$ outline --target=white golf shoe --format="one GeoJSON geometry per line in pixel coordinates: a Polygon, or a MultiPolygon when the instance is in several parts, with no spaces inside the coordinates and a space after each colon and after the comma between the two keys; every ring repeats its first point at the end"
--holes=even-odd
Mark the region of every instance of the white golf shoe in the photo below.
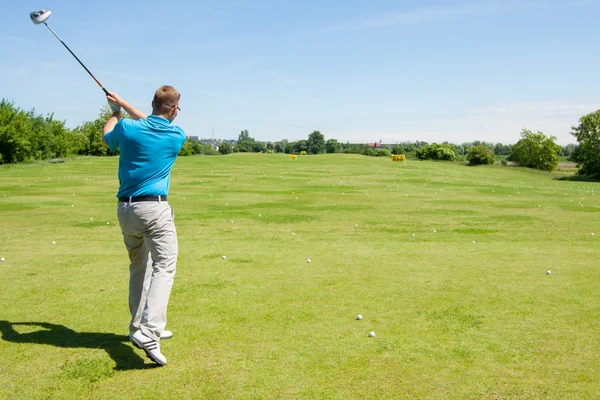
{"type": "Polygon", "coordinates": [[[167,360],[162,354],[160,350],[160,343],[156,341],[151,338],[146,336],[139,329],[130,337],[133,344],[137,347],[144,350],[147,356],[153,361],[162,366],[167,364],[167,360]]]}
{"type": "Polygon", "coordinates": [[[173,332],[171,331],[165,330],[161,332],[160,338],[161,340],[170,339],[173,337],[173,332]]]}

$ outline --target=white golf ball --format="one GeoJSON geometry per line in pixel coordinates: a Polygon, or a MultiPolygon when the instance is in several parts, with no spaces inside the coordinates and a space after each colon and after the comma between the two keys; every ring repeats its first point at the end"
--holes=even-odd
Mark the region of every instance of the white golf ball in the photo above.
{"type": "Polygon", "coordinates": [[[57,243],[54,241],[52,241],[52,244],[55,245],[57,243]]]}
{"type": "Polygon", "coordinates": [[[356,319],[358,320],[362,320],[363,316],[362,318],[362,315],[358,314],[360,315],[357,315],[356,319]]]}
{"type": "Polygon", "coordinates": [[[259,217],[261,217],[261,214],[258,214],[259,217]]]}
{"type": "Polygon", "coordinates": [[[472,243],[475,244],[476,243],[473,239],[472,243]]]}
{"type": "Polygon", "coordinates": [[[235,221],[231,220],[229,221],[232,223],[235,221]]]}
{"type": "Polygon", "coordinates": [[[415,237],[417,235],[413,234],[412,233],[412,237],[415,237]]]}
{"type": "Polygon", "coordinates": [[[594,236],[594,233],[591,233],[591,236],[594,236]]]}
{"type": "Polygon", "coordinates": [[[222,259],[226,259],[226,256],[224,255],[223,254],[222,259]]]}
{"type": "Polygon", "coordinates": [[[105,223],[108,225],[110,225],[110,222],[105,223]]]}
{"type": "Polygon", "coordinates": [[[375,337],[376,336],[375,332],[370,332],[369,335],[371,337],[375,337]]]}
{"type": "Polygon", "coordinates": [[[438,232],[434,229],[433,232],[434,233],[438,232]]]}
{"type": "Polygon", "coordinates": [[[293,235],[291,236],[295,236],[295,233],[294,232],[290,233],[293,235]]]}
{"type": "Polygon", "coordinates": [[[90,221],[94,219],[92,218],[90,218],[90,221]]]}
{"type": "Polygon", "coordinates": [[[551,274],[551,272],[549,269],[546,274],[549,275],[551,274]]]}
{"type": "Polygon", "coordinates": [[[355,224],[355,228],[358,228],[358,226],[359,225],[355,224]]]}
{"type": "Polygon", "coordinates": [[[311,260],[309,259],[307,259],[307,263],[311,263],[311,260]]]}
{"type": "Polygon", "coordinates": [[[2,257],[1,259],[0,257],[0,262],[4,262],[5,260],[6,259],[2,257]]]}

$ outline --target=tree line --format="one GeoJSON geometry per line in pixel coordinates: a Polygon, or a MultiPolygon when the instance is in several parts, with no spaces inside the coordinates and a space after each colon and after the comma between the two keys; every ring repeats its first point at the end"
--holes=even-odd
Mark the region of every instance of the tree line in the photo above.
{"type": "MultiPolygon", "coordinates": [[[[45,115],[37,113],[33,110],[27,111],[21,109],[12,102],[2,99],[0,103],[0,164],[9,164],[20,163],[82,155],[91,156],[105,156],[118,154],[118,150],[114,153],[110,152],[103,142],[102,128],[113,113],[108,106],[103,107],[94,121],[87,121],[72,129],[67,128],[64,121],[56,120],[53,114],[45,115]]],[[[181,150],[180,155],[205,154],[210,155],[221,154],[209,147],[198,143],[187,141],[181,150]]],[[[125,112],[122,118],[128,118],[125,112]]]]}
{"type": "MultiPolygon", "coordinates": [[[[474,165],[495,163],[495,156],[508,156],[507,160],[521,166],[551,171],[557,166],[560,156],[566,156],[578,166],[579,174],[594,178],[600,178],[600,110],[580,117],[579,125],[572,127],[572,133],[578,143],[559,147],[555,137],[523,129],[520,140],[514,144],[507,144],[475,141],[459,144],[447,143],[430,143],[419,141],[371,146],[367,144],[343,143],[333,138],[328,139],[319,131],[314,131],[305,139],[292,142],[284,138],[276,143],[256,141],[247,130],[242,130],[234,147],[228,142],[220,143],[218,151],[197,141],[187,140],[180,151],[181,156],[199,154],[208,155],[229,154],[235,152],[257,152],[297,154],[304,152],[308,154],[340,153],[361,154],[367,156],[388,157],[394,154],[404,154],[418,159],[448,161],[465,160],[474,165]]],[[[113,155],[103,143],[102,128],[112,113],[108,106],[103,107],[95,120],[85,122],[73,129],[68,129],[63,121],[56,120],[53,114],[41,115],[32,110],[26,112],[3,98],[0,102],[0,164],[18,163],[80,155],[100,156],[113,155]]]]}

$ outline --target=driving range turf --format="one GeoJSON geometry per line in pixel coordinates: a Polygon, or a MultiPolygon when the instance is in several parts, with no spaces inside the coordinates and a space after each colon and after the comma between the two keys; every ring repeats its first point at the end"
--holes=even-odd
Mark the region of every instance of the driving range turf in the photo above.
{"type": "Polygon", "coordinates": [[[157,367],[128,342],[128,260],[116,218],[117,158],[78,158],[59,164],[20,165],[0,168],[1,261],[0,266],[0,398],[28,399],[63,398],[110,399],[247,398],[594,399],[600,391],[600,350],[599,183],[556,180],[551,174],[510,167],[468,167],[462,164],[409,161],[404,165],[382,158],[347,155],[300,156],[294,161],[283,155],[236,154],[227,156],[178,158],[173,170],[169,200],[174,208],[180,248],[177,274],[170,301],[167,329],[174,331],[174,338],[161,344],[168,366],[157,367]]]}

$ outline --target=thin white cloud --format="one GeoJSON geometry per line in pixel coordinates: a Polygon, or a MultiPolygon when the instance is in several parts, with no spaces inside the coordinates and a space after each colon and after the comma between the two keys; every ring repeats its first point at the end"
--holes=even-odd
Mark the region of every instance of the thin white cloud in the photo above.
{"type": "MultiPolygon", "coordinates": [[[[457,2],[442,6],[428,6],[409,11],[403,11],[383,13],[377,14],[369,17],[350,20],[329,26],[323,33],[327,33],[345,31],[352,31],[392,27],[412,26],[438,22],[468,16],[477,16],[521,9],[544,8],[552,7],[555,3],[541,0],[487,0],[483,1],[467,1],[457,2]]],[[[586,0],[575,5],[585,5],[589,4],[586,0]]]]}
{"type": "Polygon", "coordinates": [[[291,84],[295,84],[298,82],[292,78],[286,76],[282,74],[276,74],[275,78],[279,81],[284,83],[291,84]]]}
{"type": "Polygon", "coordinates": [[[273,79],[280,82],[292,85],[294,85],[298,82],[295,79],[287,75],[279,69],[275,68],[272,68],[264,70],[264,72],[272,76],[273,79]]]}
{"type": "Polygon", "coordinates": [[[579,118],[600,108],[600,98],[574,101],[550,101],[507,103],[468,109],[459,115],[424,119],[400,120],[393,121],[398,128],[391,130],[387,130],[378,134],[389,139],[410,136],[416,139],[429,141],[434,140],[441,141],[460,142],[478,140],[507,143],[513,143],[517,141],[521,130],[525,128],[557,137],[557,141],[562,144],[572,143],[576,140],[570,135],[571,127],[578,124],[579,118]]]}
{"type": "Polygon", "coordinates": [[[10,40],[18,41],[27,43],[32,44],[34,43],[24,38],[4,34],[0,34],[0,36],[10,40]]]}

